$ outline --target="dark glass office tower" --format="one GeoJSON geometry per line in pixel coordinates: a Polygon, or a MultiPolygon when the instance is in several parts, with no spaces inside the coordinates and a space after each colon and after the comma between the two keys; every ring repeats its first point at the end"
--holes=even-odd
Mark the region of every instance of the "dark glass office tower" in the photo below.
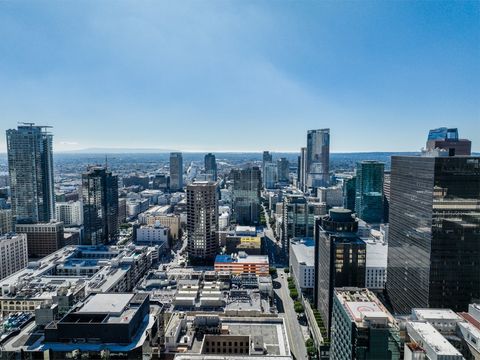
{"type": "Polygon", "coordinates": [[[205,173],[210,176],[210,180],[215,181],[217,181],[217,166],[215,154],[209,153],[205,155],[204,161],[205,173]]]}
{"type": "Polygon", "coordinates": [[[354,176],[352,177],[344,180],[343,186],[344,208],[348,209],[352,211],[355,211],[355,207],[356,187],[356,177],[354,176]]]}
{"type": "Polygon", "coordinates": [[[235,219],[238,225],[259,225],[260,205],[261,177],[260,169],[257,167],[253,167],[239,170],[237,169],[231,171],[230,176],[233,180],[233,207],[235,219]]]}
{"type": "Polygon", "coordinates": [[[368,223],[382,223],[384,209],[383,200],[384,163],[376,161],[362,161],[357,163],[356,172],[356,186],[355,211],[358,217],[368,223]]]}
{"type": "Polygon", "coordinates": [[[335,287],[365,287],[366,245],[357,235],[358,227],[358,221],[352,214],[350,210],[342,208],[334,208],[329,211],[329,214],[317,220],[316,224],[315,239],[316,239],[315,248],[315,303],[322,316],[323,320],[328,332],[330,328],[332,309],[333,292],[335,287]]]}
{"type": "Polygon", "coordinates": [[[299,173],[299,189],[304,192],[306,191],[307,173],[306,174],[307,164],[307,158],[306,153],[307,155],[307,149],[306,147],[302,147],[300,151],[300,159],[299,168],[300,166],[299,173]]]}
{"type": "Polygon", "coordinates": [[[11,193],[13,223],[24,224],[42,222],[48,222],[55,218],[55,202],[53,172],[52,145],[52,134],[47,131],[48,127],[31,124],[26,124],[14,129],[6,130],[8,159],[11,193]]]}
{"type": "Polygon", "coordinates": [[[309,130],[307,133],[306,167],[307,177],[307,188],[315,188],[323,186],[328,186],[329,182],[329,152],[330,136],[329,129],[320,129],[316,130],[309,130]]]}
{"type": "Polygon", "coordinates": [[[195,263],[203,262],[212,263],[218,250],[218,241],[216,235],[218,228],[218,195],[216,183],[205,181],[203,182],[195,182],[187,186],[187,227],[188,233],[187,250],[190,260],[195,263]]]}
{"type": "Polygon", "coordinates": [[[289,161],[285,158],[284,157],[277,160],[277,177],[279,182],[288,183],[289,181],[289,165],[290,167],[289,161]]]}
{"type": "Polygon", "coordinates": [[[171,152],[170,155],[170,191],[179,191],[183,189],[183,158],[182,153],[178,152],[171,152]]]}
{"type": "Polygon", "coordinates": [[[393,156],[392,161],[390,197],[390,217],[387,292],[395,312],[399,314],[409,314],[412,308],[450,308],[456,311],[466,311],[469,303],[480,297],[480,157],[459,156],[455,157],[425,157],[393,156]]]}
{"type": "Polygon", "coordinates": [[[89,167],[86,173],[82,174],[82,192],[84,223],[84,244],[91,245],[104,244],[116,241],[119,229],[118,222],[118,213],[119,209],[118,200],[118,178],[104,167],[96,166],[89,167]]]}

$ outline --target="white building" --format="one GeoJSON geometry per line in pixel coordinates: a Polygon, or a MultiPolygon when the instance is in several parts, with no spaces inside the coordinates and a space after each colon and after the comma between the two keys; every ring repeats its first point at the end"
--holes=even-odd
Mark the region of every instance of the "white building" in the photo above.
{"type": "Polygon", "coordinates": [[[27,238],[26,234],[18,234],[14,235],[9,235],[0,237],[0,280],[26,267],[28,263],[28,259],[27,238]]]}
{"type": "Polygon", "coordinates": [[[289,266],[293,277],[296,282],[298,287],[303,290],[313,289],[315,281],[315,267],[314,262],[315,252],[314,239],[303,239],[298,241],[290,241],[290,247],[289,266]]]}
{"type": "Polygon", "coordinates": [[[343,207],[343,188],[340,186],[334,186],[332,187],[321,187],[317,189],[317,196],[320,202],[326,203],[327,207],[343,207]]]}
{"type": "Polygon", "coordinates": [[[13,231],[12,213],[12,209],[0,209],[0,234],[8,233],[13,231]]]}
{"type": "Polygon", "coordinates": [[[67,202],[58,202],[55,204],[56,212],[56,217],[58,221],[62,221],[65,226],[79,226],[83,225],[83,206],[81,201],[71,201],[67,202]]]}
{"type": "Polygon", "coordinates": [[[406,341],[404,349],[405,349],[404,359],[407,360],[422,359],[419,355],[423,354],[427,355],[423,359],[440,360],[460,360],[464,359],[460,352],[438,331],[428,322],[416,321],[408,321],[406,324],[406,328],[410,342],[406,341]]]}
{"type": "Polygon", "coordinates": [[[370,237],[371,238],[361,238],[366,244],[366,288],[373,290],[379,290],[384,289],[387,278],[388,245],[384,241],[370,237]]]}
{"type": "Polygon", "coordinates": [[[142,226],[136,229],[136,242],[149,244],[156,245],[161,245],[166,244],[168,247],[168,242],[169,228],[162,226],[158,222],[153,226],[142,226]]]}
{"type": "Polygon", "coordinates": [[[277,181],[277,164],[272,162],[266,162],[264,168],[263,181],[263,185],[265,189],[271,189],[275,188],[275,185],[277,181]]]}

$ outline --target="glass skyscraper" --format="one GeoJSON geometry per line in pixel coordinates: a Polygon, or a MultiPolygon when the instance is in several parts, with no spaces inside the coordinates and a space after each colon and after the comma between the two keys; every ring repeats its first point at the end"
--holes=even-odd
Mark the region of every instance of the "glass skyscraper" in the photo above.
{"type": "Polygon", "coordinates": [[[82,175],[82,193],[83,207],[84,229],[84,244],[89,245],[105,244],[116,240],[119,228],[118,223],[118,214],[119,210],[118,199],[118,177],[114,175],[104,167],[95,166],[89,168],[87,172],[82,175]]]}
{"type": "Polygon", "coordinates": [[[260,220],[260,202],[261,180],[261,175],[259,167],[252,167],[245,169],[238,169],[232,170],[230,176],[233,180],[233,207],[235,219],[238,225],[258,225],[260,220]]]}
{"type": "Polygon", "coordinates": [[[205,155],[204,160],[205,173],[210,176],[210,180],[215,181],[217,181],[217,166],[215,154],[209,153],[205,155]]]}
{"type": "Polygon", "coordinates": [[[355,211],[358,217],[368,223],[381,223],[383,219],[384,205],[383,191],[384,169],[384,163],[376,161],[362,161],[357,163],[356,174],[356,186],[355,207],[355,211]]]}
{"type": "Polygon", "coordinates": [[[181,152],[171,152],[170,155],[170,191],[178,191],[183,189],[183,157],[181,152]]]}
{"type": "Polygon", "coordinates": [[[307,188],[316,188],[329,185],[329,154],[330,136],[329,129],[319,129],[317,130],[309,130],[307,133],[306,166],[307,180],[307,188]]]}
{"type": "Polygon", "coordinates": [[[399,314],[409,314],[412,308],[449,308],[455,311],[466,311],[469,303],[480,297],[480,157],[459,156],[449,157],[435,157],[393,156],[390,189],[390,217],[387,289],[388,296],[395,312],[399,314]]]}
{"type": "Polygon", "coordinates": [[[47,127],[30,124],[26,124],[6,131],[8,159],[11,191],[12,214],[14,223],[23,224],[42,222],[48,222],[55,218],[55,203],[52,150],[52,134],[47,131],[47,127]]]}

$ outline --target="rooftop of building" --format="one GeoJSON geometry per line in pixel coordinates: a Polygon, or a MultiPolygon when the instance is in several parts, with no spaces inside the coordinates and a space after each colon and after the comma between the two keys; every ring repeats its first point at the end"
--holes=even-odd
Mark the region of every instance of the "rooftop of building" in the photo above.
{"type": "Polygon", "coordinates": [[[364,239],[363,237],[362,239],[366,244],[367,248],[366,255],[366,266],[371,268],[374,267],[385,268],[387,267],[388,253],[388,244],[382,241],[380,241],[370,238],[364,239]]]}
{"type": "Polygon", "coordinates": [[[293,253],[298,263],[303,263],[308,266],[314,266],[315,252],[315,240],[311,238],[307,238],[303,239],[299,239],[298,241],[291,241],[290,246],[291,253],[293,253]]]}
{"type": "Polygon", "coordinates": [[[215,263],[256,263],[263,264],[268,263],[268,256],[266,255],[248,255],[243,252],[239,252],[238,256],[224,255],[217,255],[215,259],[215,263]]]}
{"type": "Polygon", "coordinates": [[[416,308],[412,310],[412,317],[417,320],[433,321],[438,320],[436,321],[442,320],[461,321],[462,317],[450,309],[444,309],[422,308],[416,308]]]}
{"type": "Polygon", "coordinates": [[[407,330],[409,335],[414,341],[418,342],[418,339],[415,338],[417,333],[421,340],[424,344],[422,347],[426,350],[428,355],[429,350],[428,348],[432,349],[436,355],[442,355],[446,356],[449,355],[462,356],[455,347],[437,330],[430,323],[421,321],[407,321],[407,330]],[[410,330],[413,329],[414,333],[410,330]]]}

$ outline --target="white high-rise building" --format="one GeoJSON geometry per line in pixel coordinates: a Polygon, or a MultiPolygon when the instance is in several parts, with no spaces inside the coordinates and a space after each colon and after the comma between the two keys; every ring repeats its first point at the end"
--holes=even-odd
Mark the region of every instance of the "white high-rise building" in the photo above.
{"type": "Polygon", "coordinates": [[[10,209],[0,209],[0,234],[8,233],[13,231],[12,214],[12,210],[10,209]]]}
{"type": "Polygon", "coordinates": [[[83,225],[83,206],[81,201],[71,201],[67,202],[59,202],[55,204],[56,210],[56,216],[58,221],[62,221],[65,226],[79,226],[83,225]]]}
{"type": "Polygon", "coordinates": [[[28,259],[27,238],[26,234],[17,234],[13,235],[9,235],[0,237],[0,280],[26,267],[28,263],[28,259]]]}

